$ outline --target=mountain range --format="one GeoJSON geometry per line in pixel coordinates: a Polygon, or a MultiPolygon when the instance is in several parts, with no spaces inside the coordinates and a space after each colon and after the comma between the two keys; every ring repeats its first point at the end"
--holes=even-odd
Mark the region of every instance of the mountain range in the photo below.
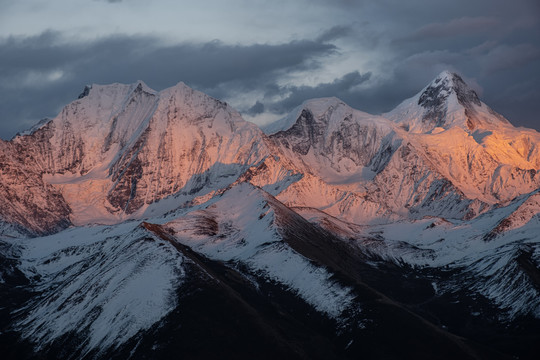
{"type": "Polygon", "coordinates": [[[87,86],[77,99],[65,107],[56,118],[44,120],[9,141],[0,141],[0,344],[7,358],[27,359],[56,358],[80,359],[139,358],[276,358],[323,359],[374,358],[472,358],[534,358],[540,348],[540,182],[540,134],[535,130],[516,127],[481,101],[458,74],[444,71],[422,90],[387,113],[375,116],[352,108],[337,98],[308,99],[283,119],[262,127],[246,121],[229,105],[179,83],[158,93],[143,83],[87,86]]]}

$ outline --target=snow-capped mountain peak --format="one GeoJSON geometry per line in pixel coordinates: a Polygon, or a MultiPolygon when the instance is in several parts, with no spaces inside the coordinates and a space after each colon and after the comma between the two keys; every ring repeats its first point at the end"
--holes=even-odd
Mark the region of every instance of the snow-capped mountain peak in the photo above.
{"type": "MultiPolygon", "coordinates": [[[[309,112],[313,118],[322,118],[325,114],[329,115],[336,109],[348,112],[352,112],[352,109],[340,99],[336,97],[329,97],[325,98],[319,98],[306,100],[301,105],[297,107],[286,116],[275,122],[266,125],[262,127],[263,132],[269,135],[288,130],[296,124],[301,117],[303,112],[309,112]]],[[[330,116],[326,116],[326,125],[328,125],[328,120],[330,120],[330,116]]],[[[335,121],[336,116],[332,117],[335,121]]]]}
{"type": "Polygon", "coordinates": [[[474,105],[481,106],[481,103],[475,91],[469,87],[457,73],[452,73],[448,71],[443,71],[423,90],[418,101],[418,104],[425,108],[429,108],[435,104],[442,101],[447,100],[450,95],[454,94],[456,97],[459,104],[465,107],[471,107],[474,105]]]}
{"type": "Polygon", "coordinates": [[[298,167],[309,171],[313,171],[326,181],[335,182],[342,182],[351,175],[355,174],[360,169],[368,165],[382,138],[394,129],[394,124],[379,116],[375,116],[352,108],[339,99],[334,97],[307,100],[288,116],[270,126],[263,128],[264,132],[270,136],[295,163],[298,167]]]}
{"type": "Polygon", "coordinates": [[[438,76],[416,95],[404,101],[393,110],[382,115],[397,123],[405,130],[416,133],[427,133],[438,132],[455,127],[459,127],[469,133],[479,130],[490,130],[494,128],[511,127],[510,123],[501,115],[495,112],[480,100],[477,94],[463,79],[459,74],[448,71],[443,71],[438,76]]]}

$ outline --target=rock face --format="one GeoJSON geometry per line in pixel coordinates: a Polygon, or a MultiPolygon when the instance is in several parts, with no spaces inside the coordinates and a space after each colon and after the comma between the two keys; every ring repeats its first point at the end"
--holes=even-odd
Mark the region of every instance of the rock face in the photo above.
{"type": "Polygon", "coordinates": [[[115,84],[107,86],[95,85],[85,90],[80,98],[64,108],[58,116],[31,134],[19,136],[8,142],[2,142],[3,173],[2,180],[7,200],[16,208],[22,206],[21,215],[15,210],[4,209],[0,216],[6,221],[22,225],[37,233],[53,232],[72,223],[81,224],[96,222],[115,223],[144,212],[148,205],[173,194],[192,195],[225,186],[235,180],[248,167],[256,163],[266,155],[266,146],[261,133],[255,125],[242,120],[239,114],[224,103],[189,88],[182,83],[158,93],[139,83],[132,85],[115,84]],[[11,187],[14,182],[31,193],[33,199],[19,199],[11,187]],[[14,155],[18,162],[11,164],[14,155]]]}
{"type": "Polygon", "coordinates": [[[393,110],[383,116],[394,121],[408,131],[418,133],[428,133],[438,128],[448,129],[456,126],[468,131],[493,127],[510,126],[509,122],[503,117],[495,112],[485,104],[481,102],[475,91],[468,86],[458,74],[444,71],[427,86],[423,90],[413,97],[404,101],[393,110]]]}
{"type": "Polygon", "coordinates": [[[180,84],[176,87],[161,92],[154,111],[141,135],[113,161],[109,171],[113,185],[107,198],[115,211],[131,214],[145,206],[173,194],[194,194],[234,180],[249,166],[260,160],[265,154],[264,143],[257,128],[253,125],[242,120],[239,114],[223,103],[180,84]]]}
{"type": "Polygon", "coordinates": [[[47,140],[50,133],[48,125],[46,127],[18,142],[5,142],[0,139],[0,196],[1,208],[0,219],[15,226],[20,232],[28,234],[36,233],[40,234],[56,232],[72,224],[69,218],[71,209],[59,191],[43,180],[42,176],[44,169],[38,165],[39,158],[49,150],[47,140]],[[28,151],[27,143],[33,143],[37,144],[35,148],[28,151]]]}

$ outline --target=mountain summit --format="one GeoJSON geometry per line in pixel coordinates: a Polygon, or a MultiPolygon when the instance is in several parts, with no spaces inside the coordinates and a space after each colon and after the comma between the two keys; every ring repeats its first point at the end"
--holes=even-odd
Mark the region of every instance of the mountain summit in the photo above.
{"type": "Polygon", "coordinates": [[[468,132],[472,132],[479,129],[489,129],[493,127],[510,126],[509,122],[502,116],[495,112],[485,104],[481,102],[476,92],[465,83],[460,75],[447,71],[443,71],[434,80],[415,96],[404,101],[393,110],[383,115],[399,124],[408,131],[418,133],[427,133],[457,126],[468,132]]]}

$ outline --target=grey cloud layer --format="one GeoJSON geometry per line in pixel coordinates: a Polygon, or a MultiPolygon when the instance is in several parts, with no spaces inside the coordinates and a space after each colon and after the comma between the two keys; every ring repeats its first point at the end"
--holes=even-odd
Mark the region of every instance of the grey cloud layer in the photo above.
{"type": "MultiPolygon", "coordinates": [[[[304,3],[311,8],[310,15],[320,13],[319,18],[304,18],[301,12],[294,16],[298,21],[289,27],[287,36],[271,44],[227,44],[219,41],[189,42],[180,38],[176,44],[162,42],[158,36],[140,35],[111,35],[84,42],[71,40],[64,34],[48,31],[37,36],[0,38],[0,137],[9,138],[17,131],[27,128],[44,116],[55,116],[62,106],[73,100],[87,83],[133,82],[140,79],[158,91],[180,81],[216,97],[229,101],[246,115],[284,114],[311,97],[337,96],[357,109],[373,113],[385,112],[419,90],[441,71],[447,69],[460,72],[479,92],[483,100],[516,124],[540,129],[538,121],[540,92],[538,85],[540,78],[540,3],[536,0],[500,0],[410,1],[386,0],[378,2],[342,0],[332,2],[317,0],[304,3]],[[321,31],[309,37],[294,35],[296,30],[314,22],[321,31]],[[306,85],[298,74],[326,75],[329,68],[334,76],[312,76],[323,79],[319,84],[306,85]],[[239,98],[247,100],[239,104],[232,101],[239,98]]],[[[123,1],[109,8],[123,8],[137,2],[123,1]]],[[[256,21],[260,13],[253,13],[249,21],[256,21]]],[[[302,9],[301,0],[293,8],[302,9]]],[[[231,11],[236,11],[231,1],[231,11]]]]}
{"type": "Polygon", "coordinates": [[[306,100],[314,98],[327,97],[337,97],[351,104],[358,103],[355,98],[356,92],[354,88],[369,80],[372,73],[361,74],[356,71],[344,75],[343,77],[336,79],[332,82],[328,83],[322,83],[315,86],[288,86],[280,88],[280,92],[288,96],[271,104],[269,110],[279,114],[286,113],[306,100]]]}
{"type": "Polygon", "coordinates": [[[498,19],[487,17],[477,17],[473,18],[469,17],[462,17],[460,18],[453,19],[447,22],[431,23],[423,26],[405,39],[406,40],[414,41],[417,40],[422,41],[431,38],[438,38],[455,36],[460,35],[470,35],[471,33],[482,32],[487,32],[495,28],[499,23],[498,19]]]}
{"type": "Polygon", "coordinates": [[[38,36],[26,38],[10,38],[0,43],[0,53],[7,55],[0,57],[0,118],[2,122],[2,138],[10,137],[13,133],[25,129],[42,116],[54,116],[61,106],[74,99],[84,84],[91,83],[133,82],[140,79],[155,89],[162,89],[181,81],[217,97],[224,97],[229,84],[231,92],[251,90],[263,83],[267,83],[281,73],[317,68],[321,57],[329,56],[336,50],[335,46],[320,40],[303,40],[275,45],[257,44],[248,46],[223,44],[217,41],[201,44],[185,43],[171,46],[161,45],[158,39],[152,37],[114,36],[83,44],[64,43],[59,34],[48,32],[38,36]],[[22,123],[13,123],[11,119],[22,119],[22,123]]]}

